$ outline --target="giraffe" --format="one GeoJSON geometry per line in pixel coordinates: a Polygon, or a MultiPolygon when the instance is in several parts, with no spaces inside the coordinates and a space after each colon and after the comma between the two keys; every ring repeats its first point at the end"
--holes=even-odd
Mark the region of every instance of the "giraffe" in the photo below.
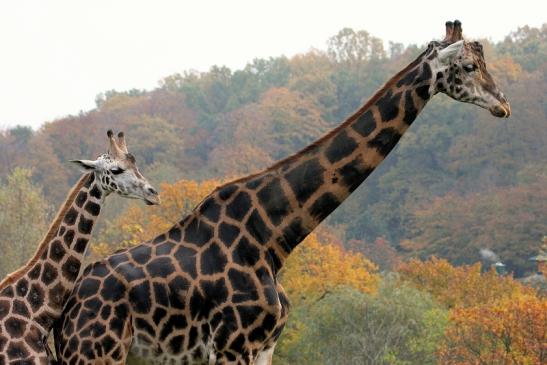
{"type": "Polygon", "coordinates": [[[47,364],[49,348],[45,342],[54,322],[61,315],[63,306],[75,283],[91,236],[92,229],[99,215],[107,195],[114,193],[124,197],[142,199],[148,204],[159,204],[159,194],[138,171],[134,157],[127,152],[124,135],[120,132],[116,141],[111,130],[107,132],[110,143],[110,153],[101,155],[96,161],[84,160],[76,160],[72,161],[85,171],[70,192],[33,257],[19,270],[7,276],[0,284],[0,365],[9,364],[47,364]]]}
{"type": "Polygon", "coordinates": [[[463,41],[460,21],[446,23],[446,36],[442,42],[432,41],[420,56],[392,78],[363,106],[338,127],[298,153],[279,162],[265,170],[219,187],[208,196],[188,215],[166,232],[149,241],[96,262],[86,268],[69,299],[59,324],[54,330],[57,356],[61,364],[123,364],[129,354],[152,364],[271,364],[275,344],[287,320],[289,302],[277,277],[286,258],[303,239],[366,179],[392,149],[426,104],[436,94],[441,92],[459,101],[472,103],[487,109],[496,117],[509,117],[512,109],[486,69],[481,44],[463,41]]]}

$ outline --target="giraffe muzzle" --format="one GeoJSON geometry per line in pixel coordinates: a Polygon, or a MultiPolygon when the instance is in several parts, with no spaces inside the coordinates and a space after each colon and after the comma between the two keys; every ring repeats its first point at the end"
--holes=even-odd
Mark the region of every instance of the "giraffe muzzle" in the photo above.
{"type": "Polygon", "coordinates": [[[157,197],[148,197],[144,200],[146,205],[159,205],[161,204],[161,200],[158,195],[157,197]]]}
{"type": "Polygon", "coordinates": [[[161,204],[161,200],[159,194],[156,192],[147,194],[144,200],[145,204],[150,205],[159,205],[161,204]]]}
{"type": "Polygon", "coordinates": [[[489,110],[493,116],[501,118],[506,118],[510,117],[511,113],[511,108],[509,102],[504,102],[506,103],[501,103],[489,109],[489,110]]]}

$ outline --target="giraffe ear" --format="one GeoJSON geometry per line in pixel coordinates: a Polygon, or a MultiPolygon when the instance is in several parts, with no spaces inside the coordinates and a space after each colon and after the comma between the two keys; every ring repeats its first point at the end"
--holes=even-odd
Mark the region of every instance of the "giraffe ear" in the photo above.
{"type": "Polygon", "coordinates": [[[460,51],[463,48],[464,42],[463,40],[450,44],[450,45],[439,51],[438,59],[443,63],[449,63],[460,51]]]}
{"type": "Polygon", "coordinates": [[[88,172],[96,169],[97,165],[97,161],[85,160],[71,160],[68,162],[70,162],[76,165],[85,172],[88,172]]]}

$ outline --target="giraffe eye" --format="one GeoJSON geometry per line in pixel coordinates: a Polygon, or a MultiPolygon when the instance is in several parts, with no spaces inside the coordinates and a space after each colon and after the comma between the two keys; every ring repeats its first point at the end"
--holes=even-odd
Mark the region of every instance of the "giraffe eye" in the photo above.
{"type": "Polygon", "coordinates": [[[118,175],[124,172],[125,170],[122,169],[118,167],[116,167],[111,169],[110,168],[110,172],[115,175],[118,175]]]}
{"type": "Polygon", "coordinates": [[[464,67],[462,67],[466,70],[465,71],[469,73],[475,71],[476,69],[476,65],[474,64],[467,64],[469,65],[464,65],[464,67]]]}

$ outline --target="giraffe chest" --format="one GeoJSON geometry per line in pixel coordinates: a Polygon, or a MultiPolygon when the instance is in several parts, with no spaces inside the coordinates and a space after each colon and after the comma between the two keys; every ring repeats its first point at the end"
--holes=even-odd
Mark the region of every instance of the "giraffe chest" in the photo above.
{"type": "Polygon", "coordinates": [[[222,303],[211,303],[207,296],[196,298],[194,304],[190,298],[188,305],[178,311],[172,310],[168,313],[159,307],[153,308],[146,317],[140,318],[137,314],[132,318],[133,340],[131,347],[132,356],[144,359],[146,363],[163,364],[205,364],[214,363],[222,358],[229,361],[234,361],[233,357],[243,353],[255,358],[262,352],[273,347],[287,319],[288,304],[280,285],[274,285],[257,288],[262,293],[255,297],[249,293],[241,292],[232,294],[230,299],[222,303]],[[149,324],[159,322],[154,329],[149,324]],[[201,311],[195,310],[197,305],[201,311]]]}
{"type": "MultiPolygon", "coordinates": [[[[276,332],[278,322],[274,320],[273,324],[267,324],[265,328],[262,322],[251,329],[245,328],[236,320],[228,317],[220,323],[216,329],[212,330],[210,322],[197,323],[185,329],[176,329],[162,340],[159,338],[166,329],[165,327],[159,329],[159,336],[151,340],[145,336],[137,328],[130,350],[131,356],[141,359],[150,364],[207,364],[214,363],[222,358],[233,362],[239,354],[246,353],[254,359],[262,352],[272,348],[277,339],[276,332]]],[[[272,321],[271,317],[265,321],[272,321]]]]}
{"type": "MultiPolygon", "coordinates": [[[[139,336],[139,331],[137,330],[130,349],[130,353],[132,357],[140,359],[149,364],[209,364],[209,360],[214,352],[212,341],[202,337],[206,337],[199,326],[193,329],[178,329],[169,335],[163,340],[156,338],[151,341],[142,335],[139,336]]],[[[163,327],[160,332],[165,330],[163,327]]]]}

